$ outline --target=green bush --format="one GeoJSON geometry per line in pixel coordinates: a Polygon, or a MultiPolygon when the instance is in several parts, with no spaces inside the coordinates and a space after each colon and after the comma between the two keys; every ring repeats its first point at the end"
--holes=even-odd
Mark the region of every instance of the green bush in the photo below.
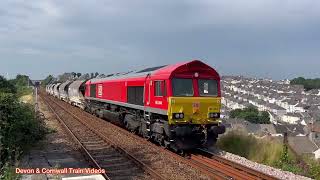
{"type": "Polygon", "coordinates": [[[15,173],[15,167],[7,165],[4,165],[2,169],[0,169],[2,170],[0,171],[4,173],[1,173],[0,178],[2,180],[16,180],[20,179],[21,175],[15,173]]]}
{"type": "Polygon", "coordinates": [[[0,77],[0,92],[11,93],[16,93],[16,91],[17,91],[15,86],[11,83],[1,76],[0,77]]]}
{"type": "Polygon", "coordinates": [[[16,95],[19,97],[21,97],[27,95],[32,94],[33,90],[31,87],[23,86],[19,86],[18,88],[17,86],[17,91],[16,95]]]}
{"type": "Polygon", "coordinates": [[[306,163],[307,163],[308,167],[309,167],[307,172],[309,177],[314,178],[312,179],[320,180],[320,162],[309,157],[305,157],[303,158],[306,163]]]}
{"type": "Polygon", "coordinates": [[[269,113],[265,111],[259,112],[258,109],[253,106],[249,106],[249,107],[242,109],[244,110],[238,109],[232,110],[230,113],[230,117],[233,118],[237,118],[244,119],[252,123],[259,124],[269,124],[270,122],[270,120],[269,113]]]}
{"type": "MultiPolygon", "coordinates": [[[[43,124],[35,118],[34,107],[28,104],[20,103],[15,95],[6,93],[0,92],[0,128],[1,144],[2,148],[1,153],[1,162],[8,162],[9,166],[14,164],[24,150],[28,149],[28,147],[38,140],[42,138],[46,132],[43,124]]],[[[1,164],[2,167],[5,164],[1,164]]]]}
{"type": "Polygon", "coordinates": [[[239,155],[246,158],[254,161],[257,162],[269,165],[273,165],[271,164],[276,161],[281,157],[282,149],[282,144],[277,142],[265,140],[263,139],[258,139],[252,135],[248,135],[247,133],[240,131],[231,131],[226,134],[220,137],[217,143],[217,145],[219,148],[231,153],[239,155]]]}
{"type": "Polygon", "coordinates": [[[231,153],[239,155],[243,157],[248,158],[250,153],[250,148],[247,147],[252,147],[255,143],[256,145],[256,139],[252,136],[244,135],[246,134],[239,131],[232,131],[228,133],[219,138],[217,145],[219,148],[231,153]]]}

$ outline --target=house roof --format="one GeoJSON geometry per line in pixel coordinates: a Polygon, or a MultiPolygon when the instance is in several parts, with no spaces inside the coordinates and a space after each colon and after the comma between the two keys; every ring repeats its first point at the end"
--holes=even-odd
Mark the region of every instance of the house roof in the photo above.
{"type": "Polygon", "coordinates": [[[293,136],[295,137],[289,136],[288,138],[288,142],[289,144],[295,152],[299,154],[299,155],[308,153],[312,153],[318,149],[318,147],[307,138],[309,137],[303,136],[293,136]]]}
{"type": "Polygon", "coordinates": [[[282,107],[275,104],[273,104],[269,103],[268,105],[271,109],[278,110],[286,110],[286,109],[282,107]]]}
{"type": "Polygon", "coordinates": [[[287,135],[295,136],[301,134],[305,134],[305,132],[303,128],[304,126],[299,124],[295,125],[296,124],[275,124],[274,126],[276,130],[277,133],[282,134],[286,132],[289,134],[287,135]]]}
{"type": "Polygon", "coordinates": [[[284,115],[288,116],[295,117],[302,117],[301,114],[297,113],[287,113],[284,115]]]}
{"type": "Polygon", "coordinates": [[[300,104],[299,102],[296,106],[295,104],[295,107],[305,107],[306,105],[300,102],[300,104]]]}

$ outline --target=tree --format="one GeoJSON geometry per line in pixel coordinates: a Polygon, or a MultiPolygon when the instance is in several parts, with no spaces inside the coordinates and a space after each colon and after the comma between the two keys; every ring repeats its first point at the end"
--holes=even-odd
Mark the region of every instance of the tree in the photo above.
{"type": "Polygon", "coordinates": [[[252,123],[261,124],[266,124],[270,123],[270,120],[269,113],[265,111],[261,112],[259,112],[257,108],[253,106],[249,106],[249,107],[242,109],[244,110],[238,109],[232,110],[230,113],[230,117],[232,118],[236,118],[243,119],[252,123]]]}
{"type": "Polygon", "coordinates": [[[48,76],[44,79],[42,84],[45,86],[53,82],[54,81],[54,77],[51,75],[48,76]]]}
{"type": "Polygon", "coordinates": [[[17,91],[16,87],[10,82],[5,79],[4,77],[0,76],[0,92],[9,93],[16,93],[17,91]]]}
{"type": "Polygon", "coordinates": [[[96,72],[94,77],[97,77],[99,74],[100,73],[96,72]]]}
{"type": "Polygon", "coordinates": [[[77,74],[74,72],[73,72],[70,74],[74,77],[72,78],[75,78],[77,74]]]}
{"type": "Polygon", "coordinates": [[[241,114],[242,110],[240,109],[236,109],[230,112],[230,116],[231,118],[235,118],[239,116],[241,114]]]}
{"type": "Polygon", "coordinates": [[[85,74],[84,74],[79,78],[85,80],[87,79],[90,79],[90,75],[87,73],[85,74]]]}
{"type": "Polygon", "coordinates": [[[10,81],[17,87],[28,86],[29,84],[29,80],[30,82],[29,76],[25,75],[18,74],[15,79],[11,80],[10,81]]]}
{"type": "Polygon", "coordinates": [[[265,124],[269,124],[270,122],[270,117],[268,112],[267,111],[263,111],[260,116],[259,119],[260,117],[260,123],[265,124]]]}
{"type": "Polygon", "coordinates": [[[73,73],[64,73],[58,76],[58,81],[60,82],[64,82],[68,80],[73,80],[75,78],[76,74],[77,73],[71,72],[73,73]]]}
{"type": "Polygon", "coordinates": [[[319,89],[320,87],[320,78],[310,79],[306,79],[302,77],[297,77],[299,78],[295,78],[290,81],[290,84],[295,85],[303,85],[306,90],[317,89],[319,89]]]}
{"type": "Polygon", "coordinates": [[[79,78],[82,74],[81,73],[77,73],[77,77],[79,78]]]}

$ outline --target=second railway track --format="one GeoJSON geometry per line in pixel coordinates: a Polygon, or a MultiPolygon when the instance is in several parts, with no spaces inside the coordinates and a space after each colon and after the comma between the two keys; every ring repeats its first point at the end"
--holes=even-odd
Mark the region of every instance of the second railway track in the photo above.
{"type": "Polygon", "coordinates": [[[71,137],[77,142],[81,149],[84,153],[93,166],[98,169],[105,169],[107,173],[102,173],[103,177],[107,179],[166,179],[155,172],[141,161],[137,159],[132,156],[122,148],[117,146],[114,142],[103,135],[96,131],[85,122],[73,114],[72,114],[55,102],[55,101],[44,95],[42,98],[48,106],[51,111],[52,111],[71,137]]]}
{"type": "Polygon", "coordinates": [[[266,180],[274,180],[278,178],[276,178],[251,168],[247,167],[244,165],[231,161],[213,153],[204,149],[197,149],[198,153],[192,154],[191,153],[190,160],[192,161],[208,171],[212,173],[212,169],[214,169],[220,173],[225,175],[226,177],[224,178],[233,179],[240,179],[253,180],[257,179],[266,180]]]}

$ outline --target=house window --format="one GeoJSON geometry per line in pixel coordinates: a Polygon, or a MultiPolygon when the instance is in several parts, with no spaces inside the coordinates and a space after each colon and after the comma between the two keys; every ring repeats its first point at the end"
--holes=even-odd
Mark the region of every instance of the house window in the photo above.
{"type": "Polygon", "coordinates": [[[154,82],[155,92],[155,96],[166,96],[166,92],[165,81],[156,81],[154,82]]]}

